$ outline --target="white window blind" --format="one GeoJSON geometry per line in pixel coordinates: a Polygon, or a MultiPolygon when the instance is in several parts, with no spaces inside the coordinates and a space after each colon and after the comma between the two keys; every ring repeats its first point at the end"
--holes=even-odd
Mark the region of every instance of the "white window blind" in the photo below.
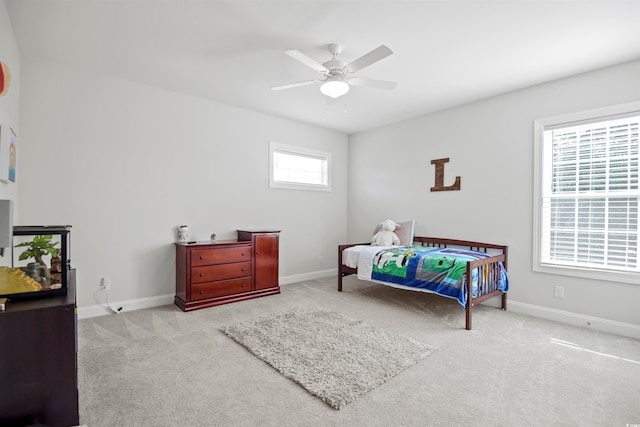
{"type": "Polygon", "coordinates": [[[625,113],[616,115],[541,126],[538,131],[542,146],[540,186],[537,197],[540,202],[537,206],[539,225],[536,229],[539,242],[534,267],[560,267],[570,274],[580,275],[576,271],[604,273],[596,277],[638,282],[640,269],[638,251],[638,210],[640,195],[638,183],[638,141],[640,114],[636,111],[631,114],[625,113]]]}

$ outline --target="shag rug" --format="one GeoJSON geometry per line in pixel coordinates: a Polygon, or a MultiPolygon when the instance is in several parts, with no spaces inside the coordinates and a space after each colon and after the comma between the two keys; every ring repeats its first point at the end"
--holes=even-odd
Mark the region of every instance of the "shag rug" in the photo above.
{"type": "Polygon", "coordinates": [[[308,306],[221,328],[220,330],[277,370],[286,377],[298,383],[308,391],[335,409],[341,408],[428,356],[433,349],[428,345],[375,327],[333,311],[324,310],[308,306]]]}

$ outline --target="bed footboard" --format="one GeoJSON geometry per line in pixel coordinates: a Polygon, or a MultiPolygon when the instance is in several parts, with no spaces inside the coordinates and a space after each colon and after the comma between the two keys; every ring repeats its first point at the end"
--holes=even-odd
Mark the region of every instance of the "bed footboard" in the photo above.
{"type": "Polygon", "coordinates": [[[466,280],[467,291],[466,318],[465,326],[467,330],[472,330],[472,311],[474,306],[478,305],[486,300],[497,296],[501,296],[501,310],[507,310],[507,294],[498,289],[499,277],[500,269],[499,271],[498,263],[502,262],[504,269],[507,270],[508,252],[508,246],[502,245],[460,240],[428,237],[415,237],[414,242],[423,246],[434,247],[463,247],[473,250],[487,253],[495,251],[496,255],[488,258],[467,263],[466,280]],[[479,268],[477,291],[477,295],[473,297],[472,289],[473,285],[472,278],[472,273],[475,268],[479,268]]]}
{"type": "Polygon", "coordinates": [[[502,310],[506,310],[506,302],[507,294],[501,291],[498,287],[500,280],[501,273],[499,263],[506,265],[506,255],[503,254],[480,260],[467,262],[466,270],[466,279],[467,293],[468,297],[466,307],[466,329],[471,331],[472,325],[472,311],[473,307],[492,297],[498,296],[502,296],[501,307],[502,310]],[[473,269],[477,269],[477,284],[476,289],[477,293],[475,298],[472,293],[473,286],[472,279],[473,269]]]}

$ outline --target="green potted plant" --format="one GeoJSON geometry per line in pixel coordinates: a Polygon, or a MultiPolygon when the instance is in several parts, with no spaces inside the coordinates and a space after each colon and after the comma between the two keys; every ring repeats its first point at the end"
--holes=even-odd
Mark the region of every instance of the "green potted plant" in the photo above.
{"type": "Polygon", "coordinates": [[[34,258],[36,262],[42,265],[46,265],[42,258],[42,257],[50,254],[54,257],[58,254],[57,242],[52,242],[52,235],[36,235],[32,241],[17,244],[16,247],[29,247],[19,255],[19,260],[25,260],[30,258],[34,258]]]}
{"type": "Polygon", "coordinates": [[[27,249],[22,252],[19,257],[19,260],[26,260],[30,258],[35,258],[36,263],[44,267],[43,269],[47,283],[50,279],[50,271],[43,259],[43,256],[50,255],[57,258],[59,249],[56,246],[59,242],[52,241],[52,235],[36,235],[33,240],[15,245],[17,247],[26,247],[27,249]]]}

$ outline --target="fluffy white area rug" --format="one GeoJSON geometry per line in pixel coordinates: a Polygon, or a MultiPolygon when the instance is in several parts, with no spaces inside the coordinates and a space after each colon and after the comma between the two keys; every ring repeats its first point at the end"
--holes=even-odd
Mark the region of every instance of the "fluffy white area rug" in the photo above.
{"type": "Polygon", "coordinates": [[[308,307],[270,315],[265,317],[220,328],[224,333],[245,347],[255,355],[335,409],[341,408],[428,356],[433,349],[428,345],[375,327],[333,311],[308,307]]]}

